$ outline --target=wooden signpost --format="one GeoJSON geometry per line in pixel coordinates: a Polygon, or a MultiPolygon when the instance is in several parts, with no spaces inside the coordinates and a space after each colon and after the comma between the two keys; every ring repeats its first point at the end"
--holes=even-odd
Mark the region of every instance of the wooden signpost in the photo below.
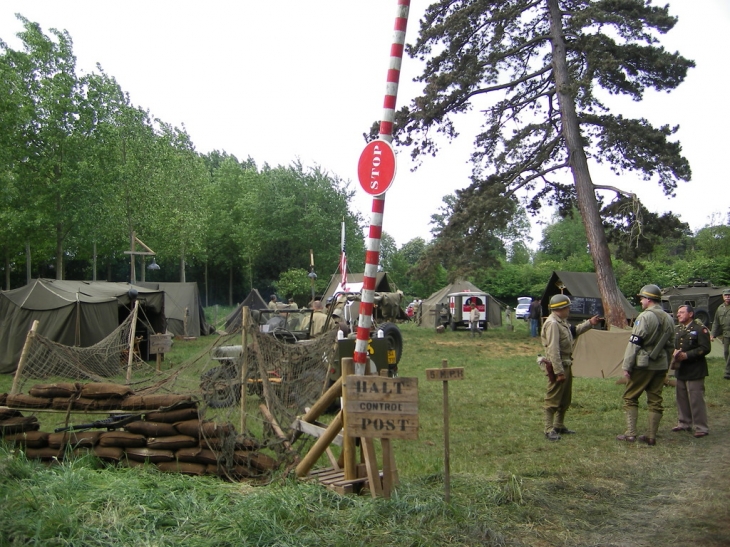
{"type": "Polygon", "coordinates": [[[445,501],[450,502],[450,459],[449,436],[449,417],[448,384],[450,380],[464,380],[464,367],[448,368],[448,361],[444,359],[442,362],[442,368],[426,369],[426,376],[427,380],[434,381],[442,380],[443,384],[443,402],[444,424],[444,471],[445,501]]]}
{"type": "Polygon", "coordinates": [[[172,346],[172,334],[154,334],[149,336],[149,354],[156,354],[156,369],[159,373],[163,354],[169,352],[172,346]]]}

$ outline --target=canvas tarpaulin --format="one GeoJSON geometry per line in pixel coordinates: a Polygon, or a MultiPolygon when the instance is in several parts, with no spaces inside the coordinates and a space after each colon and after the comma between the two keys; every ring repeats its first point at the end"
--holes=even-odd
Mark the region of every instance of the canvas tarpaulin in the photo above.
{"type": "Polygon", "coordinates": [[[573,356],[573,363],[572,367],[573,375],[577,377],[600,378],[618,377],[623,375],[622,366],[624,354],[631,334],[630,330],[612,329],[607,331],[601,330],[590,330],[577,337],[573,356]]]}

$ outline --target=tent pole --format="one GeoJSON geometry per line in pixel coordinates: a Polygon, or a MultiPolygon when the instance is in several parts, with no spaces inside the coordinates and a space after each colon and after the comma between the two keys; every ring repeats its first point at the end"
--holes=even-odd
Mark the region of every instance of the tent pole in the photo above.
{"type": "Polygon", "coordinates": [[[247,341],[247,337],[249,325],[249,308],[246,306],[242,306],[242,355],[241,378],[241,398],[241,426],[240,430],[242,435],[244,435],[246,431],[246,422],[247,418],[246,413],[247,375],[248,377],[247,364],[248,354],[247,341]]]}
{"type": "Polygon", "coordinates": [[[76,313],[75,338],[75,345],[80,348],[80,317],[81,313],[80,302],[78,292],[77,295],[76,313]]]}
{"type": "Polygon", "coordinates": [[[135,338],[136,334],[136,324],[138,312],[139,301],[135,300],[132,316],[131,328],[130,329],[129,350],[127,370],[126,379],[126,383],[129,384],[131,380],[132,365],[133,361],[134,353],[135,338]]]}
{"type": "Polygon", "coordinates": [[[39,324],[39,320],[34,320],[30,330],[26,338],[17,369],[14,378],[10,394],[13,395],[17,394],[20,375],[25,365],[29,351],[30,344],[31,340],[35,335],[39,324]]]}

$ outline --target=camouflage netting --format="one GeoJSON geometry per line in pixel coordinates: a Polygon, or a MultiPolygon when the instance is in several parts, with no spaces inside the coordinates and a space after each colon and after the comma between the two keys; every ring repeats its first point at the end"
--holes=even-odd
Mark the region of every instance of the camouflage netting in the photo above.
{"type": "MultiPolygon", "coordinates": [[[[249,317],[246,330],[212,337],[209,345],[195,357],[170,369],[163,363],[161,372],[135,354],[129,367],[129,350],[132,333],[130,318],[103,341],[89,348],[66,347],[36,334],[29,335],[24,364],[16,378],[16,390],[0,402],[23,413],[6,417],[13,422],[5,428],[0,417],[0,433],[10,440],[39,452],[37,458],[56,457],[64,453],[64,443],[42,446],[45,442],[36,417],[55,426],[84,425],[117,414],[133,413],[134,421],[106,433],[137,435],[144,439],[140,446],[122,447],[112,444],[123,441],[108,435],[104,445],[91,445],[103,459],[152,462],[163,468],[192,474],[215,473],[233,479],[259,476],[292,461],[307,451],[313,440],[303,436],[292,445],[276,431],[278,427],[289,438],[293,421],[318,399],[324,389],[328,371],[336,356],[336,332],[332,331],[316,339],[293,343],[259,331],[259,325],[249,317]],[[25,444],[31,431],[31,444],[25,444]]],[[[73,443],[74,437],[63,437],[69,439],[67,448],[81,448],[73,443]]]]}

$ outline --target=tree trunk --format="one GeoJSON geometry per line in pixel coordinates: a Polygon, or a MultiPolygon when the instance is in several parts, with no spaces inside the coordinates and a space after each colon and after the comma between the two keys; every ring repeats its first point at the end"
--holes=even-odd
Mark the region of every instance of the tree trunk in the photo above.
{"type": "Polygon", "coordinates": [[[229,277],[228,304],[229,307],[233,306],[233,264],[229,265],[229,277]]]}
{"type": "Polygon", "coordinates": [[[205,305],[206,309],[209,305],[208,298],[208,262],[206,259],[204,266],[204,273],[205,295],[205,305]]]}
{"type": "Polygon", "coordinates": [[[63,280],[63,225],[59,222],[56,227],[56,280],[63,280]]]}
{"type": "Polygon", "coordinates": [[[185,249],[184,246],[181,250],[180,265],[180,280],[181,284],[186,282],[185,275],[185,249]]]}
{"type": "Polygon", "coordinates": [[[595,268],[598,286],[602,298],[605,318],[608,325],[622,328],[626,327],[626,318],[613,269],[609,250],[594,188],[588,167],[575,106],[570,77],[567,67],[566,51],[563,33],[561,11],[558,0],[547,0],[550,18],[553,70],[561,116],[562,130],[570,158],[569,162],[575,185],[579,210],[581,214],[595,268]]]}
{"type": "Polygon", "coordinates": [[[10,291],[10,266],[9,249],[6,245],[5,250],[5,281],[6,291],[10,291]]]}
{"type": "Polygon", "coordinates": [[[32,268],[31,253],[30,244],[28,240],[26,240],[26,284],[30,284],[32,277],[32,268]]]}

